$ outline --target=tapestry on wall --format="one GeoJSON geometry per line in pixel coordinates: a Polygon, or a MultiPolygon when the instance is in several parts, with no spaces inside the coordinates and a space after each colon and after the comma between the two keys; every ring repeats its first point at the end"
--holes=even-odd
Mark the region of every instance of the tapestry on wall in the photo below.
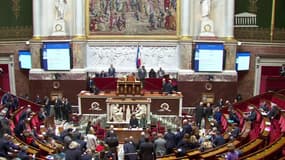
{"type": "Polygon", "coordinates": [[[0,3],[0,39],[5,40],[15,40],[28,39],[32,37],[32,23],[33,25],[32,18],[33,20],[32,13],[32,0],[1,0],[0,3]]]}
{"type": "Polygon", "coordinates": [[[235,2],[235,15],[234,19],[235,31],[235,38],[255,39],[259,39],[270,40],[268,39],[277,40],[284,40],[285,32],[284,33],[285,24],[285,20],[284,11],[285,1],[275,0],[267,1],[269,0],[239,0],[235,2]],[[271,9],[275,8],[275,12],[271,9]],[[272,19],[273,21],[275,23],[272,23],[272,19]]]}
{"type": "Polygon", "coordinates": [[[93,0],[89,0],[88,12],[89,30],[88,29],[89,35],[125,35],[123,36],[132,35],[176,35],[177,21],[178,13],[177,9],[178,7],[177,0],[156,0],[152,1],[146,0],[137,0],[119,1],[111,0],[103,1],[93,0]]]}

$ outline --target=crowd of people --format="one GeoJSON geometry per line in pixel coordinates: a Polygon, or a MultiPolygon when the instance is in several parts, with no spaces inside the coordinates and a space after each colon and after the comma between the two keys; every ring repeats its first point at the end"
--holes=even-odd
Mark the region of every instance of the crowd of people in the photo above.
{"type": "MultiPolygon", "coordinates": [[[[141,66],[137,68],[137,74],[136,78],[141,81],[148,77],[149,78],[162,78],[164,77],[166,73],[165,72],[161,66],[157,71],[157,73],[152,67],[148,73],[144,65],[141,66]]],[[[95,77],[102,77],[100,78],[109,77],[115,78],[116,76],[116,70],[112,63],[108,69],[108,72],[107,72],[103,70],[100,73],[98,72],[95,73],[95,77]]]]}
{"type": "MultiPolygon", "coordinates": [[[[196,106],[194,119],[185,119],[182,121],[181,128],[177,128],[174,132],[173,128],[168,128],[165,133],[158,130],[153,130],[147,124],[147,120],[141,122],[133,115],[129,123],[130,128],[134,128],[141,127],[143,130],[139,139],[135,139],[131,136],[124,139],[124,144],[119,151],[119,139],[112,125],[107,129],[103,127],[106,132],[103,137],[97,137],[101,123],[96,123],[88,122],[85,131],[70,127],[60,131],[49,125],[43,133],[37,126],[31,126],[31,119],[36,114],[41,125],[44,121],[51,114],[50,107],[52,103],[47,96],[42,99],[38,94],[33,101],[43,107],[35,114],[29,105],[25,110],[21,112],[17,121],[11,119],[13,112],[19,109],[17,97],[8,92],[2,96],[1,102],[5,109],[4,115],[1,109],[0,152],[0,157],[19,157],[22,159],[31,159],[34,155],[29,155],[27,151],[27,146],[19,146],[12,141],[14,135],[28,145],[38,148],[37,139],[51,148],[57,148],[55,153],[46,157],[50,159],[63,159],[63,157],[68,160],[90,160],[93,158],[104,159],[120,159],[121,155],[125,159],[129,160],[144,159],[152,159],[174,153],[178,156],[184,156],[186,152],[192,149],[197,149],[203,151],[223,145],[239,137],[241,131],[240,128],[241,119],[237,112],[232,105],[242,99],[238,96],[232,103],[228,100],[219,99],[216,104],[200,102],[198,106],[196,106]],[[222,111],[227,108],[227,121],[230,125],[225,129],[222,123],[222,111]],[[209,126],[207,126],[206,122],[209,122],[209,126]],[[224,136],[227,133],[228,137],[224,136]]],[[[278,107],[262,100],[259,106],[256,107],[252,105],[248,105],[248,113],[244,115],[244,119],[253,123],[257,118],[257,109],[270,119],[278,119],[280,111],[278,107]]],[[[70,121],[67,113],[71,113],[71,106],[66,98],[57,97],[53,102],[54,106],[55,119],[70,121]]],[[[225,155],[231,159],[237,159],[240,153],[234,147],[231,143],[228,143],[229,152],[225,155]]]]}

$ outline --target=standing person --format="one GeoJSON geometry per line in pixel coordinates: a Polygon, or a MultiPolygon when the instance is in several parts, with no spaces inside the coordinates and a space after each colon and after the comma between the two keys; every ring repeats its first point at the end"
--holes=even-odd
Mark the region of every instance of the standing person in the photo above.
{"type": "Polygon", "coordinates": [[[200,129],[201,127],[201,123],[202,119],[204,116],[204,109],[203,104],[204,106],[203,102],[200,102],[198,106],[196,108],[196,112],[195,116],[196,124],[200,129]]]}
{"type": "Polygon", "coordinates": [[[79,148],[79,144],[77,142],[73,141],[68,145],[68,146],[65,152],[65,159],[68,160],[80,160],[81,158],[81,152],[79,148]]]}
{"type": "Polygon", "coordinates": [[[111,64],[109,69],[108,70],[108,76],[111,77],[115,78],[115,75],[116,71],[114,67],[113,68],[113,64],[111,64]]]}
{"type": "Polygon", "coordinates": [[[173,153],[173,148],[177,147],[176,146],[176,139],[175,134],[171,131],[170,127],[168,130],[167,128],[167,132],[164,137],[164,138],[166,141],[166,145],[165,143],[166,149],[166,154],[170,154],[173,153]]]}
{"type": "Polygon", "coordinates": [[[61,120],[62,118],[61,114],[62,102],[61,98],[58,96],[57,97],[55,100],[54,105],[55,116],[56,120],[61,120]]]}
{"type": "Polygon", "coordinates": [[[41,98],[40,98],[39,94],[37,94],[34,102],[37,104],[41,104],[42,102],[41,98]]]}
{"type": "Polygon", "coordinates": [[[88,77],[88,85],[87,83],[88,87],[89,88],[87,88],[89,92],[93,93],[92,92],[92,89],[94,85],[94,82],[92,77],[88,77]]]}
{"type": "Polygon", "coordinates": [[[68,121],[69,123],[70,119],[69,117],[72,112],[72,107],[68,99],[66,98],[64,98],[63,105],[62,109],[63,109],[62,113],[64,121],[65,119],[67,123],[68,121]]]}
{"type": "Polygon", "coordinates": [[[51,106],[50,100],[48,96],[45,96],[44,99],[44,107],[45,111],[47,114],[47,116],[50,116],[50,106],[51,108],[50,104],[51,106]]]}
{"type": "Polygon", "coordinates": [[[143,113],[141,119],[139,121],[139,127],[142,128],[146,128],[147,126],[147,119],[145,113],[143,113]]]}
{"type": "Polygon", "coordinates": [[[92,122],[90,121],[88,121],[85,131],[86,136],[90,131],[91,126],[92,128],[92,122]]]}
{"type": "Polygon", "coordinates": [[[139,79],[143,84],[143,82],[147,75],[147,70],[146,72],[145,66],[142,66],[142,67],[138,69],[138,75],[139,79]]]}
{"type": "Polygon", "coordinates": [[[158,71],[157,72],[157,77],[159,78],[163,78],[165,74],[165,71],[160,67],[158,71]]]}
{"type": "Polygon", "coordinates": [[[125,138],[125,144],[123,145],[124,155],[125,160],[136,160],[137,158],[137,154],[135,146],[133,145],[131,141],[127,138],[125,138]]]}
{"type": "Polygon", "coordinates": [[[156,78],[156,73],[152,67],[149,72],[149,78],[156,78]]]}
{"type": "Polygon", "coordinates": [[[221,124],[222,112],[221,112],[219,107],[216,107],[214,112],[213,117],[216,121],[218,125],[220,131],[221,127],[221,124]]]}
{"type": "Polygon", "coordinates": [[[92,127],[90,128],[89,129],[86,135],[86,140],[87,144],[86,145],[87,149],[89,149],[93,151],[96,149],[97,141],[97,137],[95,136],[95,132],[93,128],[92,127]]]}
{"type": "Polygon", "coordinates": [[[155,148],[155,152],[156,156],[164,156],[166,153],[166,143],[167,143],[165,139],[164,139],[162,134],[160,133],[158,133],[157,137],[158,137],[154,142],[155,148]]]}
{"type": "Polygon", "coordinates": [[[117,160],[118,158],[117,151],[117,147],[119,144],[117,135],[115,133],[111,133],[109,137],[107,137],[105,141],[107,145],[108,145],[113,158],[115,158],[117,160]]]}
{"type": "Polygon", "coordinates": [[[140,150],[140,159],[145,160],[154,160],[156,156],[155,157],[155,152],[153,143],[150,141],[149,137],[146,137],[145,140],[146,141],[142,143],[139,150],[140,150]]]}
{"type": "Polygon", "coordinates": [[[205,112],[205,118],[208,118],[212,116],[213,114],[211,103],[208,102],[206,105],[205,112]]]}

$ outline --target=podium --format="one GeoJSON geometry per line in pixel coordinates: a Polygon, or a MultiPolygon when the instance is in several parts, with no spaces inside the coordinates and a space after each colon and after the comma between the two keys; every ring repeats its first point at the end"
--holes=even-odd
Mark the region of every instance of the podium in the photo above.
{"type": "Polygon", "coordinates": [[[120,95],[141,95],[142,83],[139,81],[117,81],[117,94],[120,95]]]}

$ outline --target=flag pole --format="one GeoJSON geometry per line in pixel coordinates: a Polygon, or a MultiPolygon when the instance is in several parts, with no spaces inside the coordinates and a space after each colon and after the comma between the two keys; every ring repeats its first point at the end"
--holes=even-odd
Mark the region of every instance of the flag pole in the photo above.
{"type": "Polygon", "coordinates": [[[276,4],[276,0],[273,0],[272,3],[272,10],[271,19],[271,23],[270,38],[271,42],[273,39],[274,34],[275,22],[275,14],[276,4]]]}

